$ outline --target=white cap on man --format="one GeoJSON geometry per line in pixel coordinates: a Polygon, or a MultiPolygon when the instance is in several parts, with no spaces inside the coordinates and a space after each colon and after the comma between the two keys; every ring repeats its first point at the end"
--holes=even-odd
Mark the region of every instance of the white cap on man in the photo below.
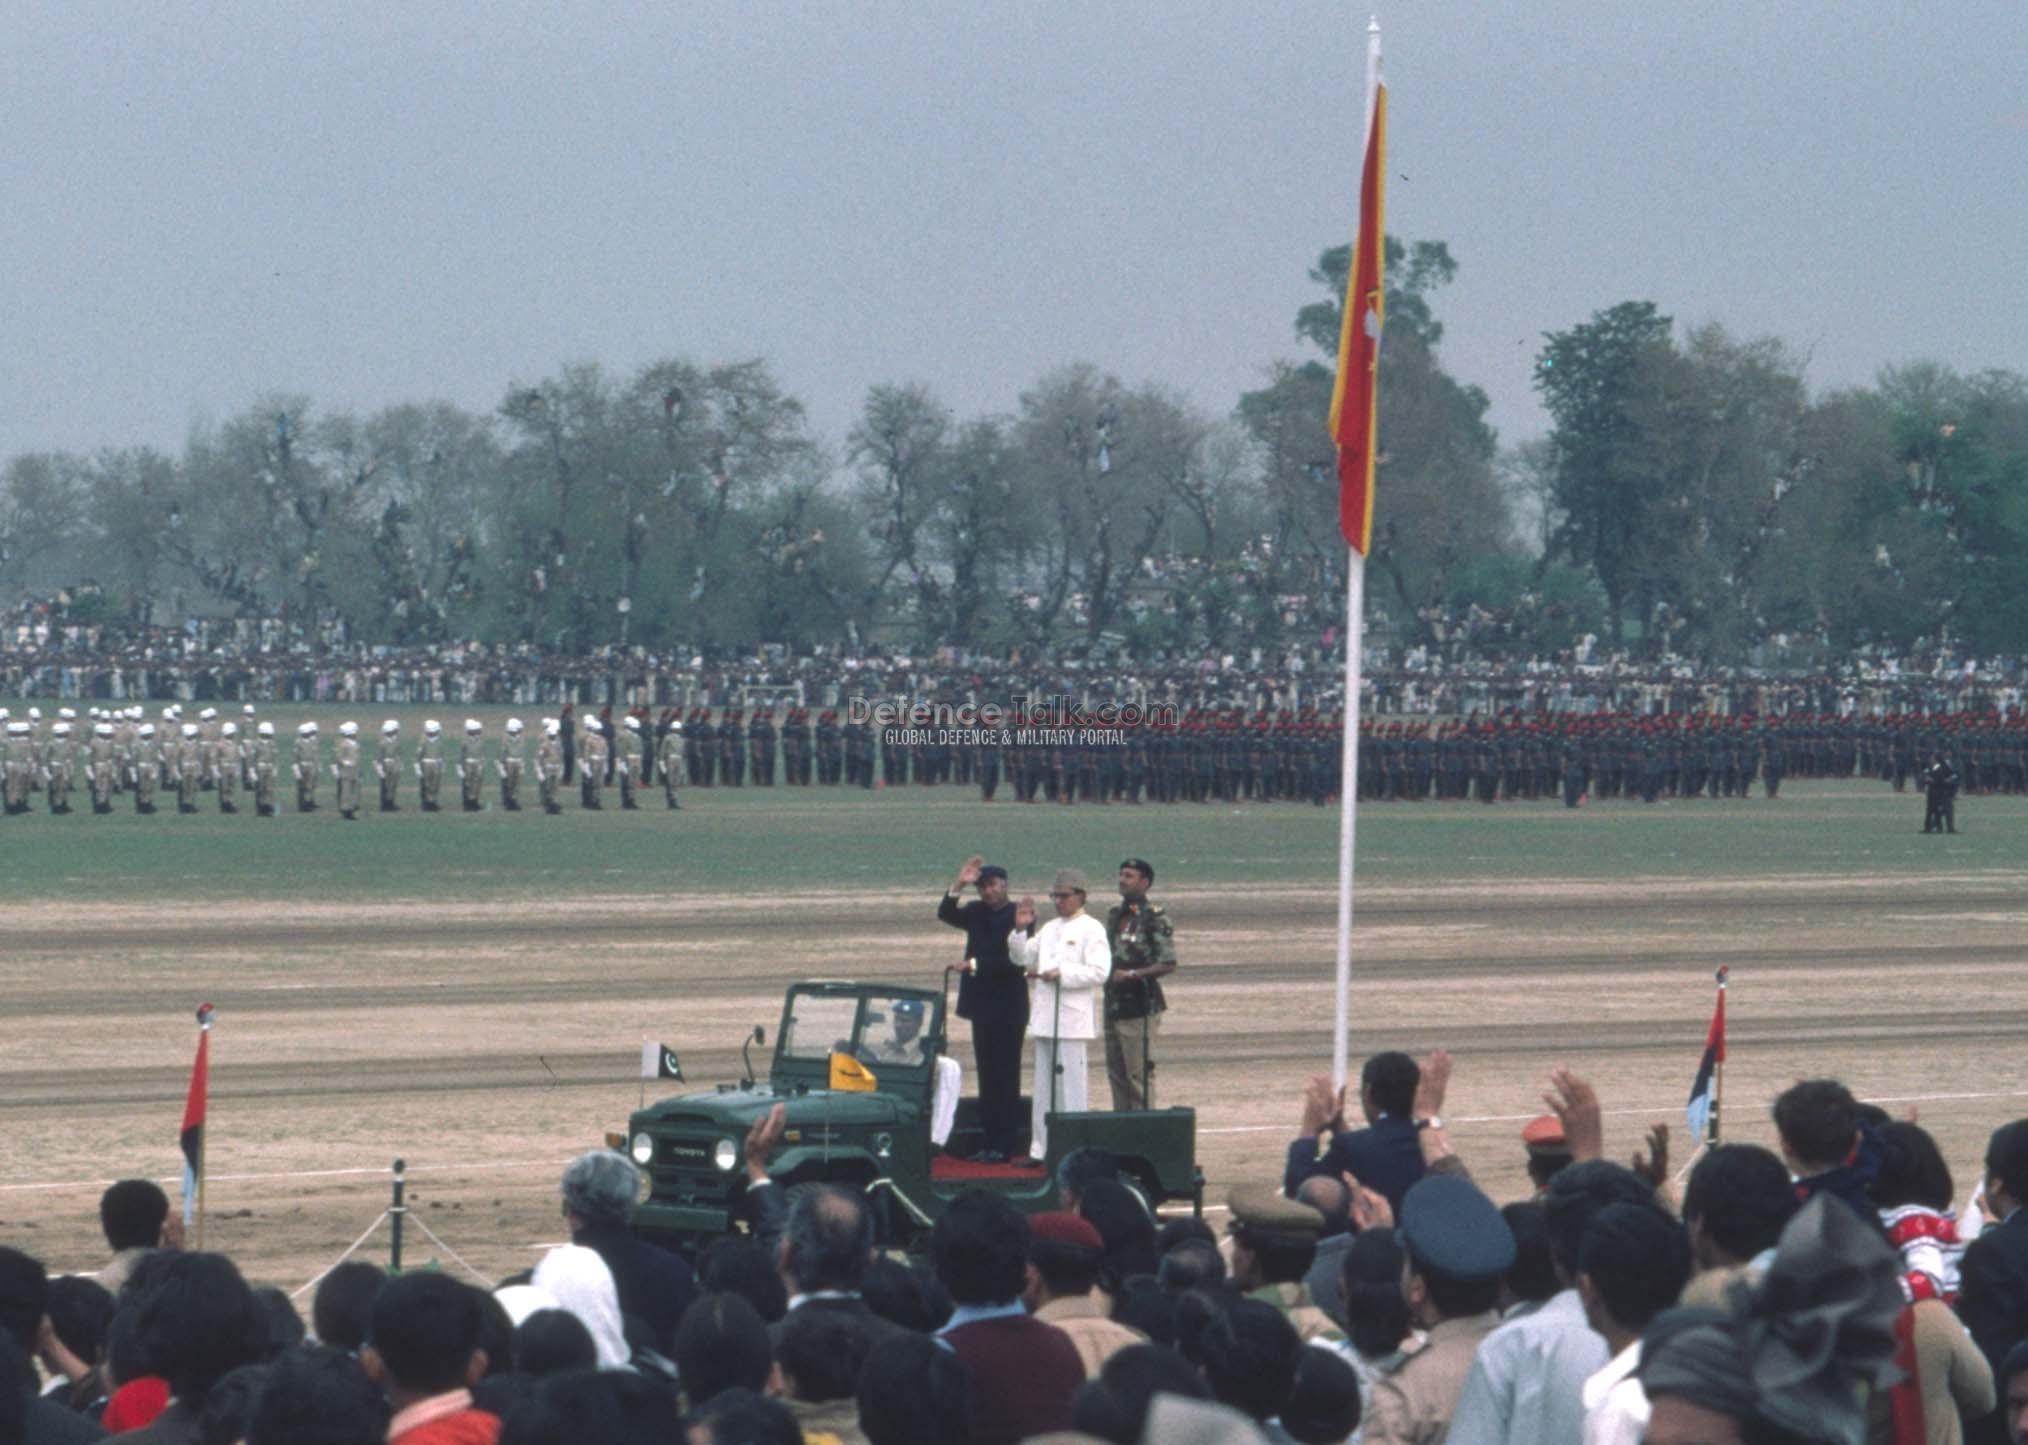
{"type": "Polygon", "coordinates": [[[237,737],[239,729],[236,723],[228,721],[221,726],[221,736],[225,738],[232,738],[237,737]]]}
{"type": "Polygon", "coordinates": [[[510,734],[520,734],[523,730],[523,722],[517,717],[510,717],[505,724],[505,731],[510,734]]]}
{"type": "Polygon", "coordinates": [[[154,724],[150,722],[143,722],[137,730],[137,736],[141,738],[154,738],[156,731],[154,724]]]}
{"type": "Polygon", "coordinates": [[[342,737],[353,737],[358,733],[358,726],[356,721],[347,720],[340,725],[339,732],[342,737]]]}
{"type": "Polygon", "coordinates": [[[482,732],[482,724],[476,719],[467,718],[464,723],[464,731],[468,734],[476,734],[482,732]]]}
{"type": "Polygon", "coordinates": [[[257,724],[256,731],[260,737],[272,737],[274,733],[274,726],[271,721],[263,720],[257,724]]]}
{"type": "Polygon", "coordinates": [[[198,734],[198,726],[194,723],[183,723],[180,728],[181,736],[185,738],[195,738],[198,734]]]}
{"type": "Polygon", "coordinates": [[[104,737],[112,737],[113,729],[111,724],[103,720],[94,725],[93,730],[95,736],[104,737]]]}
{"type": "Polygon", "coordinates": [[[441,732],[441,725],[437,719],[427,719],[424,724],[424,729],[425,733],[433,735],[437,734],[441,732]]]}

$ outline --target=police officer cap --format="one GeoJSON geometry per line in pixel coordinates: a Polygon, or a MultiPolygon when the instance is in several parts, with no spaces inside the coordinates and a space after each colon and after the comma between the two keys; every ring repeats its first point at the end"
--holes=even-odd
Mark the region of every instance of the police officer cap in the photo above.
{"type": "Polygon", "coordinates": [[[1123,860],[1119,865],[1121,869],[1131,868],[1137,871],[1152,884],[1156,873],[1151,864],[1142,859],[1129,857],[1123,860]]]}
{"type": "Polygon", "coordinates": [[[1464,1284],[1500,1278],[1513,1264],[1517,1250],[1510,1227],[1487,1196],[1467,1181],[1450,1175],[1427,1175],[1410,1188],[1403,1200],[1397,1233],[1418,1272],[1464,1284]]]}
{"type": "Polygon", "coordinates": [[[1234,1189],[1229,1196],[1228,1203],[1235,1226],[1246,1232],[1307,1238],[1313,1240],[1322,1233],[1324,1222],[1321,1212],[1308,1204],[1286,1198],[1270,1184],[1248,1184],[1234,1189]]]}
{"type": "Polygon", "coordinates": [[[1002,866],[989,864],[980,868],[977,882],[983,883],[992,879],[1007,880],[1009,876],[1007,870],[1002,866]]]}
{"type": "Polygon", "coordinates": [[[894,1014],[920,1017],[923,1012],[924,1006],[920,1000],[903,998],[896,1000],[893,1005],[894,1014]]]}

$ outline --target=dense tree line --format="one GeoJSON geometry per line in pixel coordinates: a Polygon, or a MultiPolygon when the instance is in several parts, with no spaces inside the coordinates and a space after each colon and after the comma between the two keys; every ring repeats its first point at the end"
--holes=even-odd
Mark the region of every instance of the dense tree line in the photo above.
{"type": "MultiPolygon", "coordinates": [[[[1311,270],[1321,294],[1295,321],[1311,357],[1279,361],[1221,418],[1156,382],[1133,385],[1082,362],[1040,376],[1005,414],[959,417],[920,382],[875,385],[840,448],[826,446],[762,360],[711,366],[672,357],[622,377],[590,364],[508,386],[491,414],[432,401],[355,416],[280,393],[193,434],[178,456],[145,447],[15,456],[0,476],[0,593],[64,597],[70,620],[157,627],[192,612],[284,620],[294,635],[401,644],[509,640],[548,649],[955,644],[1004,650],[1109,642],[1132,654],[1315,642],[1334,618],[1344,579],[1325,417],[1349,250],[1338,247],[1311,270]]],[[[1885,370],[1874,387],[1811,395],[1801,358],[1777,338],[1739,339],[1715,325],[1682,331],[1646,301],[1618,304],[1545,338],[1534,372],[1552,432],[1502,453],[1486,420],[1488,397],[1444,369],[1438,300],[1457,267],[1442,243],[1390,241],[1372,611],[1406,645],[1432,642],[1471,609],[1513,618],[1516,647],[1547,653],[1592,633],[1637,653],[1736,662],[1777,636],[1829,653],[1950,638],[1985,653],[2028,649],[2028,380],[2007,372],[1962,375],[1926,362],[1885,370]]]]}

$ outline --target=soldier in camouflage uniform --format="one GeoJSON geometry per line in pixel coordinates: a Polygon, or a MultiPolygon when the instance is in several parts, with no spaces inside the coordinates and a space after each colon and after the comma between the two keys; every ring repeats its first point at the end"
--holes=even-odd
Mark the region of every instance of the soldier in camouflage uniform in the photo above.
{"type": "Polygon", "coordinates": [[[373,765],[379,783],[379,810],[384,813],[398,811],[398,787],[402,764],[398,720],[388,719],[382,722],[376,746],[373,765]]]}
{"type": "Polygon", "coordinates": [[[467,718],[464,724],[464,733],[460,743],[458,763],[461,787],[461,802],[464,812],[474,812],[483,810],[483,777],[484,759],[483,726],[478,720],[467,718]]]}
{"type": "Polygon", "coordinates": [[[419,781],[420,808],[425,812],[440,811],[441,803],[444,762],[440,723],[434,719],[427,719],[424,725],[424,736],[418,748],[416,771],[419,781]]]}
{"type": "Polygon", "coordinates": [[[1176,968],[1172,923],[1164,909],[1146,898],[1154,870],[1145,860],[1130,858],[1121,862],[1118,883],[1121,901],[1110,908],[1104,923],[1113,961],[1104,992],[1105,1034],[1108,1076],[1115,1110],[1154,1109],[1153,1041],[1166,1005],[1159,980],[1176,968]]]}
{"type": "Polygon", "coordinates": [[[500,780],[501,807],[506,811],[520,811],[520,793],[525,764],[523,750],[523,722],[517,717],[510,717],[505,725],[500,755],[495,767],[500,780]]]}

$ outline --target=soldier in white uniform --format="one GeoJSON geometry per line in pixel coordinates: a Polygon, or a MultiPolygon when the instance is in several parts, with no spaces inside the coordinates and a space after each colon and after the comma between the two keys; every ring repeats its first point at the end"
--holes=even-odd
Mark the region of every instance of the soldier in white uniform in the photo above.
{"type": "Polygon", "coordinates": [[[500,781],[501,807],[508,811],[519,811],[521,806],[519,799],[525,761],[523,750],[523,722],[517,717],[511,717],[506,721],[501,749],[496,768],[500,781]]]}

